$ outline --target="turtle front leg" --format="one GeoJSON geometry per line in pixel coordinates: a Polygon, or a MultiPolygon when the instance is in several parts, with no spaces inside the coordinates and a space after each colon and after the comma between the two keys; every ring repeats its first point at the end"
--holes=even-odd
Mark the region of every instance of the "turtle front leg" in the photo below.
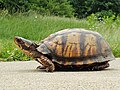
{"type": "Polygon", "coordinates": [[[45,68],[47,72],[53,72],[55,69],[55,67],[51,60],[46,57],[43,55],[40,57],[40,60],[42,64],[45,68]]]}
{"type": "Polygon", "coordinates": [[[44,67],[44,66],[39,58],[36,58],[38,59],[34,59],[41,64],[41,65],[36,68],[37,69],[46,69],[46,67],[44,67]]]}

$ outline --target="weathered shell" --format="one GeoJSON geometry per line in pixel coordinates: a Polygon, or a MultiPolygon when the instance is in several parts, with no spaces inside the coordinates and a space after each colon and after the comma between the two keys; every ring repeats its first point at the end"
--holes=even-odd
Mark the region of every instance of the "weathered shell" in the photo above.
{"type": "Polygon", "coordinates": [[[78,29],[77,28],[73,29],[67,29],[59,31],[53,34],[52,34],[46,38],[42,41],[41,40],[40,45],[37,49],[40,53],[51,55],[54,60],[54,62],[56,62],[60,64],[67,65],[78,65],[89,64],[103,62],[113,60],[115,59],[114,55],[113,55],[109,45],[105,40],[99,33],[87,30],[82,29],[78,29]]]}

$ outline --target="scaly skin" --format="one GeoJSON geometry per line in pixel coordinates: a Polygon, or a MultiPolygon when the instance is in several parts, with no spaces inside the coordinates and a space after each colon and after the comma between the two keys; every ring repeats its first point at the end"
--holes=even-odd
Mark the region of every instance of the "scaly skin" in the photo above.
{"type": "Polygon", "coordinates": [[[45,68],[47,72],[53,72],[55,69],[55,67],[51,60],[49,59],[41,53],[36,50],[38,49],[35,49],[39,46],[38,45],[34,43],[29,40],[25,39],[21,37],[16,36],[14,39],[14,41],[18,48],[22,50],[25,54],[35,59],[41,64],[44,66],[42,67],[40,67],[40,66],[36,68],[45,68]]]}
{"type": "Polygon", "coordinates": [[[47,72],[53,72],[55,69],[55,67],[51,60],[50,60],[46,57],[43,55],[41,55],[40,58],[37,58],[37,61],[42,64],[42,66],[38,66],[37,69],[39,68],[40,69],[44,69],[45,68],[47,72]]]}

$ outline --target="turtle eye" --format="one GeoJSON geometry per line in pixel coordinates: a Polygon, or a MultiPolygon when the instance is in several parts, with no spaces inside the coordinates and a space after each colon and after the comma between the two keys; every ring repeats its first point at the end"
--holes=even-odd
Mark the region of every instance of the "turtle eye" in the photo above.
{"type": "Polygon", "coordinates": [[[16,39],[17,42],[20,42],[20,39],[16,39]]]}
{"type": "Polygon", "coordinates": [[[31,46],[29,48],[31,51],[33,47],[31,46]]]}
{"type": "Polygon", "coordinates": [[[32,46],[29,46],[30,51],[31,50],[35,50],[35,47],[31,45],[32,46]]]}
{"type": "Polygon", "coordinates": [[[24,43],[21,39],[17,39],[17,42],[21,44],[25,44],[24,43]]]}

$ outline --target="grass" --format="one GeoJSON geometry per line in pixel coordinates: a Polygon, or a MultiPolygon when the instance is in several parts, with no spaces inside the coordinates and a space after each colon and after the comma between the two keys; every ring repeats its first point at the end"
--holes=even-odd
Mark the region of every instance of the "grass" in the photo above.
{"type": "Polygon", "coordinates": [[[0,16],[0,60],[3,61],[7,61],[26,60],[30,60],[30,58],[26,57],[22,52],[18,50],[14,44],[13,40],[14,36],[20,36],[29,39],[33,41],[38,42],[46,37],[50,34],[60,30],[62,29],[69,28],[83,28],[88,29],[99,32],[101,34],[102,34],[109,43],[115,56],[118,57],[120,57],[120,41],[119,37],[120,31],[120,20],[119,18],[115,21],[114,22],[110,19],[105,19],[104,22],[99,22],[95,20],[93,16],[88,17],[88,19],[85,19],[77,20],[74,18],[69,18],[51,17],[44,16],[44,17],[39,15],[33,14],[35,15],[27,16],[10,16],[8,17],[0,16]]]}

